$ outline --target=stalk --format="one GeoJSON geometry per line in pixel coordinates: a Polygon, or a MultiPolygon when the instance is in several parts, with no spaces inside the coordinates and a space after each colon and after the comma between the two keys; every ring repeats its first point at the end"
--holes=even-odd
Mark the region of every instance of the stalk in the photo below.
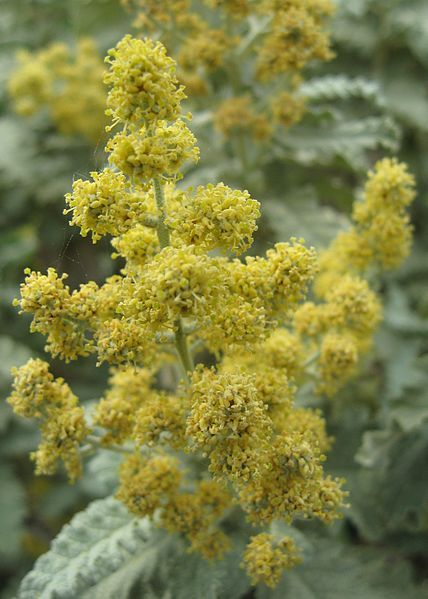
{"type": "MultiPolygon", "coordinates": [[[[189,372],[193,372],[194,366],[193,361],[189,347],[186,333],[184,329],[183,319],[180,317],[176,320],[174,334],[176,350],[182,367],[184,377],[187,384],[189,384],[189,372]]],[[[156,203],[158,208],[159,214],[157,226],[157,232],[160,245],[162,249],[170,245],[170,239],[169,230],[165,223],[165,198],[162,185],[156,177],[153,181],[156,203]]]]}

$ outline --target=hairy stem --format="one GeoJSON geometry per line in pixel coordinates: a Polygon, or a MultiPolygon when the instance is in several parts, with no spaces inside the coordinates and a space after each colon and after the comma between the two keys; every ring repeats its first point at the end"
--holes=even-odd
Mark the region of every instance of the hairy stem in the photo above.
{"type": "MultiPolygon", "coordinates": [[[[179,357],[186,382],[189,383],[189,374],[194,368],[192,357],[188,346],[187,337],[182,318],[180,317],[176,320],[175,334],[175,346],[179,357]]],[[[161,182],[156,177],[153,182],[156,201],[159,212],[157,230],[160,246],[164,248],[170,245],[170,239],[169,230],[165,223],[165,198],[161,182]]]]}
{"type": "Polygon", "coordinates": [[[176,340],[176,347],[183,369],[187,383],[189,381],[189,377],[188,373],[193,371],[194,367],[193,360],[190,351],[185,332],[183,328],[183,322],[181,318],[178,318],[176,325],[176,330],[175,334],[176,340]]]}
{"type": "Polygon", "coordinates": [[[81,448],[82,455],[90,454],[97,449],[103,449],[109,451],[128,454],[134,452],[135,450],[134,448],[116,445],[105,445],[100,438],[94,435],[89,435],[87,438],[88,444],[81,448]]]}
{"type": "Polygon", "coordinates": [[[161,248],[167,247],[170,243],[169,230],[165,223],[165,199],[163,189],[159,179],[155,178],[153,181],[156,202],[159,212],[159,216],[157,224],[157,230],[159,241],[161,248]]]}

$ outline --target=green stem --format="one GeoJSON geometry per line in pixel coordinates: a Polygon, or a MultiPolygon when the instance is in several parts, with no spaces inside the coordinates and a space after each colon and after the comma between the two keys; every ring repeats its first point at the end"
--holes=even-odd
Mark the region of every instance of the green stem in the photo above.
{"type": "Polygon", "coordinates": [[[320,351],[316,351],[313,355],[308,358],[303,364],[304,368],[306,368],[313,364],[320,356],[320,351]]]}
{"type": "Polygon", "coordinates": [[[176,340],[176,347],[178,355],[179,355],[186,381],[189,382],[189,372],[193,372],[194,368],[193,360],[191,355],[186,335],[183,328],[183,322],[181,318],[179,318],[176,323],[176,330],[175,334],[176,340]]]}
{"type": "MultiPolygon", "coordinates": [[[[182,318],[180,317],[176,320],[175,339],[175,345],[181,364],[186,382],[189,383],[189,372],[192,372],[194,368],[192,357],[188,346],[187,337],[182,318]]],[[[162,186],[158,178],[154,178],[153,183],[156,201],[159,212],[157,231],[160,245],[162,249],[170,245],[170,239],[169,230],[165,223],[165,198],[162,186]]]]}
{"type": "Polygon", "coordinates": [[[159,212],[159,216],[157,226],[157,230],[159,241],[161,248],[167,247],[170,243],[169,230],[165,223],[165,199],[163,189],[159,179],[155,178],[153,181],[156,202],[159,212]]]}
{"type": "Polygon", "coordinates": [[[135,449],[134,448],[115,445],[106,445],[102,442],[100,438],[94,435],[90,435],[87,437],[88,445],[81,448],[83,455],[90,453],[97,448],[119,453],[129,454],[130,453],[134,453],[135,449]]]}

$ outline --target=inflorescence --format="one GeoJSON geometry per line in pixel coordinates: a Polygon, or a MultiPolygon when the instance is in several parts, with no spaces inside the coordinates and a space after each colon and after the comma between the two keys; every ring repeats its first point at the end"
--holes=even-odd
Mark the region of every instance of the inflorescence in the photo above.
{"type": "MultiPolygon", "coordinates": [[[[190,549],[209,559],[221,558],[230,547],[227,524],[231,511],[241,509],[261,532],[250,539],[242,561],[252,581],[275,586],[284,570],[299,562],[299,553],[290,536],[278,540],[263,530],[277,519],[290,523],[296,518],[316,518],[328,523],[340,516],[346,497],[342,481],[324,474],[323,463],[331,442],[319,410],[294,406],[295,391],[304,383],[313,382],[315,393],[332,396],[354,372],[360,354],[367,350],[381,315],[380,302],[365,276],[372,266],[393,267],[407,254],[411,232],[405,210],[413,197],[413,180],[403,165],[391,160],[380,161],[369,178],[364,201],[356,205],[353,228],[339,236],[318,264],[316,252],[300,239],[274,245],[263,257],[237,258],[250,246],[261,209],[247,191],[234,190],[221,183],[190,189],[176,187],[186,163],[198,160],[198,146],[180,106],[186,94],[175,73],[175,65],[160,42],[125,37],[108,55],[106,81],[110,88],[107,113],[117,131],[107,145],[110,165],[87,181],[78,179],[66,199],[72,223],[95,242],[109,234],[115,257],[123,260],[123,270],[100,286],[91,281],[72,291],[52,268],[46,274],[28,271],[17,306],[33,315],[31,330],[47,336],[46,351],[67,361],[92,354],[112,366],[109,390],[93,409],[89,425],[76,397],[62,379],[54,379],[45,361],[33,360],[15,371],[14,389],[9,401],[17,414],[41,421],[42,443],[33,455],[38,473],[52,474],[62,459],[73,481],[80,473],[82,457],[89,446],[121,449],[124,453],[117,496],[135,515],[152,517],[162,528],[186,536],[190,549]],[[195,365],[203,348],[216,358],[216,366],[195,365]],[[175,378],[175,384],[162,389],[159,384],[165,371],[175,378]],[[312,281],[320,300],[304,302],[312,281]],[[194,473],[188,464],[199,464],[194,473]]],[[[246,10],[246,2],[215,2],[237,11],[246,10]]],[[[261,57],[269,63],[267,49],[261,57]]]]}

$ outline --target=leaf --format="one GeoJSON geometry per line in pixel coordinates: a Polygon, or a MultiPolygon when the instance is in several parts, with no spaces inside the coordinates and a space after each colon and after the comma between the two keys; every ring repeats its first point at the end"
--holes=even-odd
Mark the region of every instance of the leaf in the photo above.
{"type": "Polygon", "coordinates": [[[341,100],[364,99],[371,103],[378,108],[385,108],[385,99],[378,83],[361,77],[352,78],[344,75],[329,75],[324,77],[312,79],[304,82],[299,89],[299,93],[307,98],[311,103],[318,102],[341,100]]]}
{"type": "Polygon", "coordinates": [[[397,150],[399,134],[397,127],[391,117],[369,117],[365,118],[340,120],[311,125],[304,123],[294,126],[282,140],[276,140],[279,147],[299,161],[307,165],[315,163],[325,164],[337,157],[341,157],[357,169],[365,168],[365,153],[369,150],[381,148],[393,151],[397,150]]]}
{"type": "Polygon", "coordinates": [[[250,582],[245,572],[240,566],[242,559],[242,555],[246,542],[246,535],[231,534],[232,548],[226,555],[224,559],[208,562],[198,554],[187,554],[185,545],[181,543],[181,551],[177,551],[177,546],[170,546],[175,553],[165,556],[165,567],[159,571],[160,590],[172,599],[224,599],[241,599],[250,588],[250,582]]]}
{"type": "Polygon", "coordinates": [[[291,237],[303,237],[308,244],[314,245],[317,249],[326,247],[337,234],[341,230],[347,226],[348,222],[345,216],[339,214],[329,207],[319,205],[314,194],[311,189],[301,189],[289,193],[280,200],[271,200],[264,205],[263,214],[268,220],[269,225],[278,241],[282,241],[291,237]]]}
{"type": "Polygon", "coordinates": [[[384,318],[385,323],[396,333],[398,332],[407,335],[415,335],[419,338],[421,335],[428,336],[428,322],[417,315],[409,306],[409,299],[405,292],[397,286],[391,286],[388,290],[387,296],[385,301],[384,318]]]}
{"type": "Polygon", "coordinates": [[[143,571],[147,552],[153,563],[153,554],[157,554],[160,543],[147,520],[133,518],[122,504],[110,496],[109,498],[95,501],[84,511],[76,515],[69,524],[65,526],[53,543],[50,550],[38,559],[33,569],[23,580],[18,595],[18,599],[74,599],[81,596],[90,589],[125,566],[136,556],[140,555],[143,571]]]}
{"type": "MultiPolygon", "coordinates": [[[[11,382],[11,368],[14,366],[18,366],[26,362],[31,355],[30,350],[25,346],[12,339],[12,338],[5,335],[0,335],[0,390],[6,390],[11,382]]],[[[12,413],[10,407],[8,412],[12,413]]]]}
{"type": "Polygon", "coordinates": [[[0,481],[2,490],[0,496],[0,558],[3,563],[18,558],[21,550],[21,537],[24,531],[23,522],[26,511],[25,494],[21,484],[15,476],[11,468],[5,464],[0,465],[0,481]]]}
{"type": "Polygon", "coordinates": [[[422,599],[422,595],[411,582],[409,569],[405,563],[398,559],[370,549],[350,548],[338,541],[322,539],[314,542],[312,554],[305,557],[301,565],[285,573],[278,587],[271,591],[261,585],[257,589],[256,595],[257,599],[372,599],[422,599]]]}
{"type": "Polygon", "coordinates": [[[425,81],[415,77],[417,76],[410,77],[408,71],[403,73],[397,73],[395,69],[389,79],[385,81],[384,85],[388,108],[394,115],[408,125],[419,128],[424,131],[428,131],[428,95],[425,81]]]}
{"type": "Polygon", "coordinates": [[[80,483],[85,491],[91,495],[97,497],[103,497],[114,492],[118,482],[118,468],[123,459],[123,455],[109,451],[103,451],[101,450],[93,457],[88,461],[85,474],[80,483]]]}
{"type": "Polygon", "coordinates": [[[400,34],[405,37],[407,43],[417,57],[426,64],[428,64],[428,6],[425,0],[409,0],[406,2],[402,2],[387,12],[387,15],[392,34],[396,39],[400,34]]]}
{"type": "Polygon", "coordinates": [[[352,500],[351,516],[366,538],[376,541],[395,532],[404,531],[414,532],[427,529],[428,497],[428,485],[424,474],[428,457],[428,421],[423,421],[419,427],[404,432],[396,426],[390,430],[376,431],[367,431],[364,436],[363,444],[357,455],[357,460],[368,467],[349,480],[352,500]]]}
{"type": "Polygon", "coordinates": [[[131,599],[136,595],[131,595],[142,574],[142,560],[140,554],[127,563],[116,572],[107,577],[94,587],[93,587],[83,595],[82,599],[131,599]]]}

